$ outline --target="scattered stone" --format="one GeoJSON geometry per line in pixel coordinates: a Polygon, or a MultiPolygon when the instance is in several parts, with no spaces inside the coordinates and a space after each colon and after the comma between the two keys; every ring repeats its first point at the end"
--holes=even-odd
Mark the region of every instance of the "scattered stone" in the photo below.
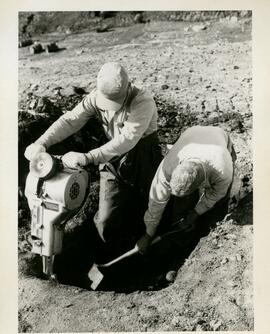
{"type": "Polygon", "coordinates": [[[209,324],[212,330],[213,329],[215,331],[219,329],[222,324],[223,323],[219,320],[211,320],[209,324]]]}
{"type": "Polygon", "coordinates": [[[108,32],[110,27],[109,25],[104,25],[102,26],[97,28],[96,31],[98,33],[108,32]]]}
{"type": "Polygon", "coordinates": [[[230,22],[234,24],[238,22],[238,18],[236,16],[233,16],[230,18],[230,22]]]}
{"type": "Polygon", "coordinates": [[[204,329],[202,325],[198,324],[195,328],[196,331],[204,331],[204,329]]]}
{"type": "Polygon", "coordinates": [[[18,219],[22,219],[24,216],[24,210],[22,209],[21,208],[18,212],[18,219]]]}
{"type": "Polygon", "coordinates": [[[241,179],[243,183],[247,183],[251,180],[250,179],[248,175],[243,175],[245,176],[241,175],[241,179]]]}
{"type": "Polygon", "coordinates": [[[218,243],[217,239],[213,239],[212,242],[215,247],[216,245],[217,247],[218,243]]]}
{"type": "Polygon", "coordinates": [[[59,49],[58,45],[54,42],[51,43],[46,45],[45,48],[46,53],[56,52],[60,50],[59,49]]]}
{"type": "Polygon", "coordinates": [[[72,303],[68,303],[70,304],[67,304],[63,307],[68,308],[74,305],[72,303]]]}
{"type": "Polygon", "coordinates": [[[236,256],[235,257],[238,262],[242,261],[243,256],[240,254],[236,254],[236,256]]]}
{"type": "Polygon", "coordinates": [[[224,258],[221,262],[221,265],[223,265],[227,263],[229,261],[228,258],[224,258]]]}
{"type": "Polygon", "coordinates": [[[76,55],[82,55],[80,54],[85,53],[85,50],[83,49],[79,50],[76,50],[76,55]]]}
{"type": "Polygon", "coordinates": [[[37,54],[42,52],[43,50],[42,45],[39,43],[35,42],[34,44],[30,46],[29,51],[30,49],[30,54],[37,54]]]}
{"type": "Polygon", "coordinates": [[[20,48],[23,47],[29,46],[33,44],[33,41],[30,39],[25,39],[27,40],[23,40],[19,42],[19,46],[20,48]]]}
{"type": "Polygon", "coordinates": [[[84,90],[84,89],[80,87],[72,86],[73,88],[74,93],[80,95],[84,95],[88,93],[84,90]]]}
{"type": "Polygon", "coordinates": [[[235,287],[238,285],[236,283],[232,281],[229,281],[225,284],[227,284],[227,286],[231,287],[235,287]]]}
{"type": "Polygon", "coordinates": [[[227,234],[227,236],[228,238],[233,240],[237,240],[237,236],[234,234],[227,234]]]}
{"type": "Polygon", "coordinates": [[[194,25],[192,28],[193,31],[198,32],[204,30],[208,29],[207,28],[207,26],[205,25],[194,25]]]}
{"type": "Polygon", "coordinates": [[[35,99],[34,99],[30,102],[29,107],[31,109],[35,109],[35,108],[37,104],[37,100],[35,99]]]}
{"type": "Polygon", "coordinates": [[[36,111],[39,113],[49,113],[52,109],[53,105],[51,101],[46,97],[40,97],[38,100],[38,102],[36,107],[36,111]]]}
{"type": "Polygon", "coordinates": [[[181,318],[178,316],[174,316],[172,319],[171,324],[174,326],[178,326],[181,322],[181,318]]]}
{"type": "Polygon", "coordinates": [[[240,17],[242,18],[248,16],[248,12],[249,14],[248,10],[242,10],[240,13],[240,17]]]}
{"type": "Polygon", "coordinates": [[[166,275],[166,280],[169,282],[174,282],[176,278],[177,274],[177,272],[172,270],[173,271],[169,271],[166,275]]]}
{"type": "Polygon", "coordinates": [[[161,87],[162,90],[166,90],[170,87],[166,84],[163,84],[161,87]]]}
{"type": "Polygon", "coordinates": [[[134,17],[134,22],[137,23],[145,23],[145,21],[143,17],[143,14],[141,13],[137,13],[134,17]]]}

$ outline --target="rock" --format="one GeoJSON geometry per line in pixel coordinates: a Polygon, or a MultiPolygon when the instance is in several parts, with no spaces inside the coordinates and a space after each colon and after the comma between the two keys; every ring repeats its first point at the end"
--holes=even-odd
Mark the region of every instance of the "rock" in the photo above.
{"type": "Polygon", "coordinates": [[[42,97],[38,99],[38,102],[36,108],[36,112],[41,113],[50,113],[50,112],[52,109],[53,105],[51,101],[46,97],[42,97]]]}
{"type": "Polygon", "coordinates": [[[82,95],[88,94],[87,93],[83,88],[79,87],[73,86],[73,90],[75,94],[82,95]]]}
{"type": "Polygon", "coordinates": [[[237,240],[237,236],[234,234],[227,234],[227,237],[233,240],[237,240]]]}
{"type": "Polygon", "coordinates": [[[217,239],[213,239],[212,242],[213,245],[216,246],[218,245],[218,243],[217,239]]]}
{"type": "Polygon", "coordinates": [[[22,47],[29,46],[33,44],[33,41],[30,39],[25,39],[27,40],[23,40],[19,42],[19,47],[21,48],[22,47]]]}
{"type": "Polygon", "coordinates": [[[35,100],[34,98],[29,104],[29,108],[31,109],[35,109],[37,102],[36,98],[35,100]]]}
{"type": "Polygon", "coordinates": [[[234,65],[233,69],[239,69],[239,66],[235,65],[234,65]]]}
{"type": "Polygon", "coordinates": [[[224,258],[221,262],[221,265],[226,264],[228,262],[228,258],[224,258]]]}
{"type": "Polygon", "coordinates": [[[163,84],[161,87],[162,90],[166,90],[170,87],[166,84],[163,84]]]}
{"type": "Polygon", "coordinates": [[[22,210],[21,208],[18,212],[18,219],[21,219],[25,216],[23,208],[22,210]]]}
{"type": "Polygon", "coordinates": [[[225,284],[228,286],[233,288],[238,286],[237,285],[236,283],[232,281],[229,281],[225,284]]]}
{"type": "Polygon", "coordinates": [[[197,331],[201,331],[199,332],[204,331],[204,327],[203,326],[199,324],[200,325],[197,325],[195,329],[197,331]]]}
{"type": "Polygon", "coordinates": [[[58,45],[54,42],[46,45],[45,44],[45,49],[46,53],[56,52],[60,50],[59,49],[58,45]]]}
{"type": "Polygon", "coordinates": [[[31,45],[29,49],[31,55],[32,54],[37,54],[42,52],[43,50],[42,45],[36,42],[32,45],[31,45]]]}
{"type": "Polygon", "coordinates": [[[181,318],[178,316],[173,316],[172,321],[171,319],[171,324],[174,326],[178,326],[181,322],[181,318]]]}
{"type": "Polygon", "coordinates": [[[235,257],[238,262],[242,261],[243,256],[240,254],[236,254],[236,256],[235,257]]]}
{"type": "Polygon", "coordinates": [[[184,29],[184,32],[189,32],[190,30],[190,26],[186,26],[188,27],[184,27],[183,31],[184,29]]]}
{"type": "Polygon", "coordinates": [[[102,26],[97,28],[96,31],[98,33],[108,32],[110,27],[108,26],[110,25],[104,25],[102,26]]]}
{"type": "Polygon", "coordinates": [[[85,53],[85,50],[83,49],[79,50],[76,50],[76,54],[78,55],[82,55],[80,54],[85,53]]]}
{"type": "Polygon", "coordinates": [[[169,282],[174,282],[176,278],[177,274],[177,272],[172,270],[173,271],[169,271],[166,275],[166,280],[169,282]]]}
{"type": "Polygon", "coordinates": [[[248,10],[242,10],[240,13],[240,17],[242,18],[248,16],[249,12],[248,10]]]}
{"type": "Polygon", "coordinates": [[[212,322],[211,320],[209,324],[211,328],[211,329],[215,331],[219,329],[222,324],[223,323],[219,320],[212,320],[212,322]]]}
{"type": "Polygon", "coordinates": [[[233,16],[230,18],[230,22],[234,24],[238,22],[238,18],[236,16],[233,16]]]}
{"type": "Polygon", "coordinates": [[[192,28],[193,31],[198,32],[204,30],[208,29],[207,28],[207,26],[205,25],[194,25],[192,28]]]}
{"type": "Polygon", "coordinates": [[[74,305],[75,304],[69,303],[67,304],[63,307],[68,308],[74,305]]]}
{"type": "Polygon", "coordinates": [[[143,14],[141,13],[137,13],[134,17],[134,22],[137,23],[145,23],[145,20],[143,18],[143,14]]]}
{"type": "Polygon", "coordinates": [[[249,176],[247,175],[243,176],[241,176],[241,179],[243,183],[248,183],[250,180],[249,176]]]}

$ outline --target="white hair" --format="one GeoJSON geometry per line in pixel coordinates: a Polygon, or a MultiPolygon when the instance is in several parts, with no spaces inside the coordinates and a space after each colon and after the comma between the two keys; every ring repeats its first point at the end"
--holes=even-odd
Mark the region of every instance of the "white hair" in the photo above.
{"type": "Polygon", "coordinates": [[[171,189],[173,195],[178,196],[184,196],[189,194],[196,190],[200,186],[203,181],[203,175],[202,170],[203,168],[201,164],[195,161],[186,160],[182,162],[173,170],[170,182],[171,189]]]}

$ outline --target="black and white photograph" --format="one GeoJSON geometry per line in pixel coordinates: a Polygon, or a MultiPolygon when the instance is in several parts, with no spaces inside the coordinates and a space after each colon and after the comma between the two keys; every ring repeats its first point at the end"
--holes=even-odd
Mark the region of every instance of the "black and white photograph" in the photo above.
{"type": "Polygon", "coordinates": [[[18,331],[23,333],[44,332],[249,331],[254,331],[253,274],[253,163],[252,158],[253,90],[252,75],[252,10],[149,11],[22,11],[18,13],[18,331]]]}
{"type": "Polygon", "coordinates": [[[267,76],[266,30],[258,31],[267,15],[266,6],[262,0],[258,9],[250,3],[211,7],[176,5],[168,8],[134,4],[133,8],[103,5],[73,6],[24,4],[20,7],[4,4],[0,22],[1,40],[4,52],[1,56],[1,127],[0,140],[2,161],[0,167],[1,188],[0,213],[0,252],[1,258],[0,287],[0,332],[11,333],[174,332],[244,332],[267,333],[270,327],[267,315],[267,278],[270,274],[267,225],[269,207],[268,178],[267,120],[263,121],[261,116],[267,113],[267,76]]]}

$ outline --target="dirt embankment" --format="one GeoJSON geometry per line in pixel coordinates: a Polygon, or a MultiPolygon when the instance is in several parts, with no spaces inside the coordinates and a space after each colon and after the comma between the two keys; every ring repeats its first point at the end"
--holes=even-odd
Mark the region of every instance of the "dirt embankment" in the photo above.
{"type": "MultiPolygon", "coordinates": [[[[223,222],[212,229],[210,233],[187,248],[162,249],[158,247],[147,258],[136,257],[132,263],[126,263],[120,271],[111,274],[103,291],[85,291],[75,272],[83,272],[87,266],[87,248],[89,220],[97,208],[98,172],[93,167],[91,191],[88,200],[80,214],[66,225],[66,247],[62,260],[67,272],[76,274],[61,280],[63,284],[55,285],[41,278],[40,258],[31,256],[29,212],[20,191],[19,232],[19,328],[20,332],[135,331],[228,330],[253,330],[252,271],[252,170],[251,147],[252,115],[251,38],[251,23],[249,18],[231,15],[227,19],[196,22],[153,21],[128,27],[115,27],[101,35],[94,30],[75,35],[61,33],[40,35],[39,40],[42,44],[57,39],[62,50],[56,53],[30,55],[28,48],[21,48],[19,54],[19,136],[20,186],[23,191],[28,165],[23,157],[24,147],[34,140],[62,113],[73,108],[95,85],[96,72],[105,61],[116,60],[122,62],[127,69],[133,82],[148,89],[154,95],[159,115],[159,136],[163,149],[166,143],[173,143],[186,127],[197,124],[219,125],[230,132],[238,155],[237,169],[240,179],[242,201],[223,222]],[[172,269],[178,272],[173,284],[165,279],[166,272],[172,269]]],[[[100,139],[96,126],[89,124],[79,132],[60,145],[52,148],[52,153],[63,153],[69,150],[86,151],[98,145],[100,139]]]]}

